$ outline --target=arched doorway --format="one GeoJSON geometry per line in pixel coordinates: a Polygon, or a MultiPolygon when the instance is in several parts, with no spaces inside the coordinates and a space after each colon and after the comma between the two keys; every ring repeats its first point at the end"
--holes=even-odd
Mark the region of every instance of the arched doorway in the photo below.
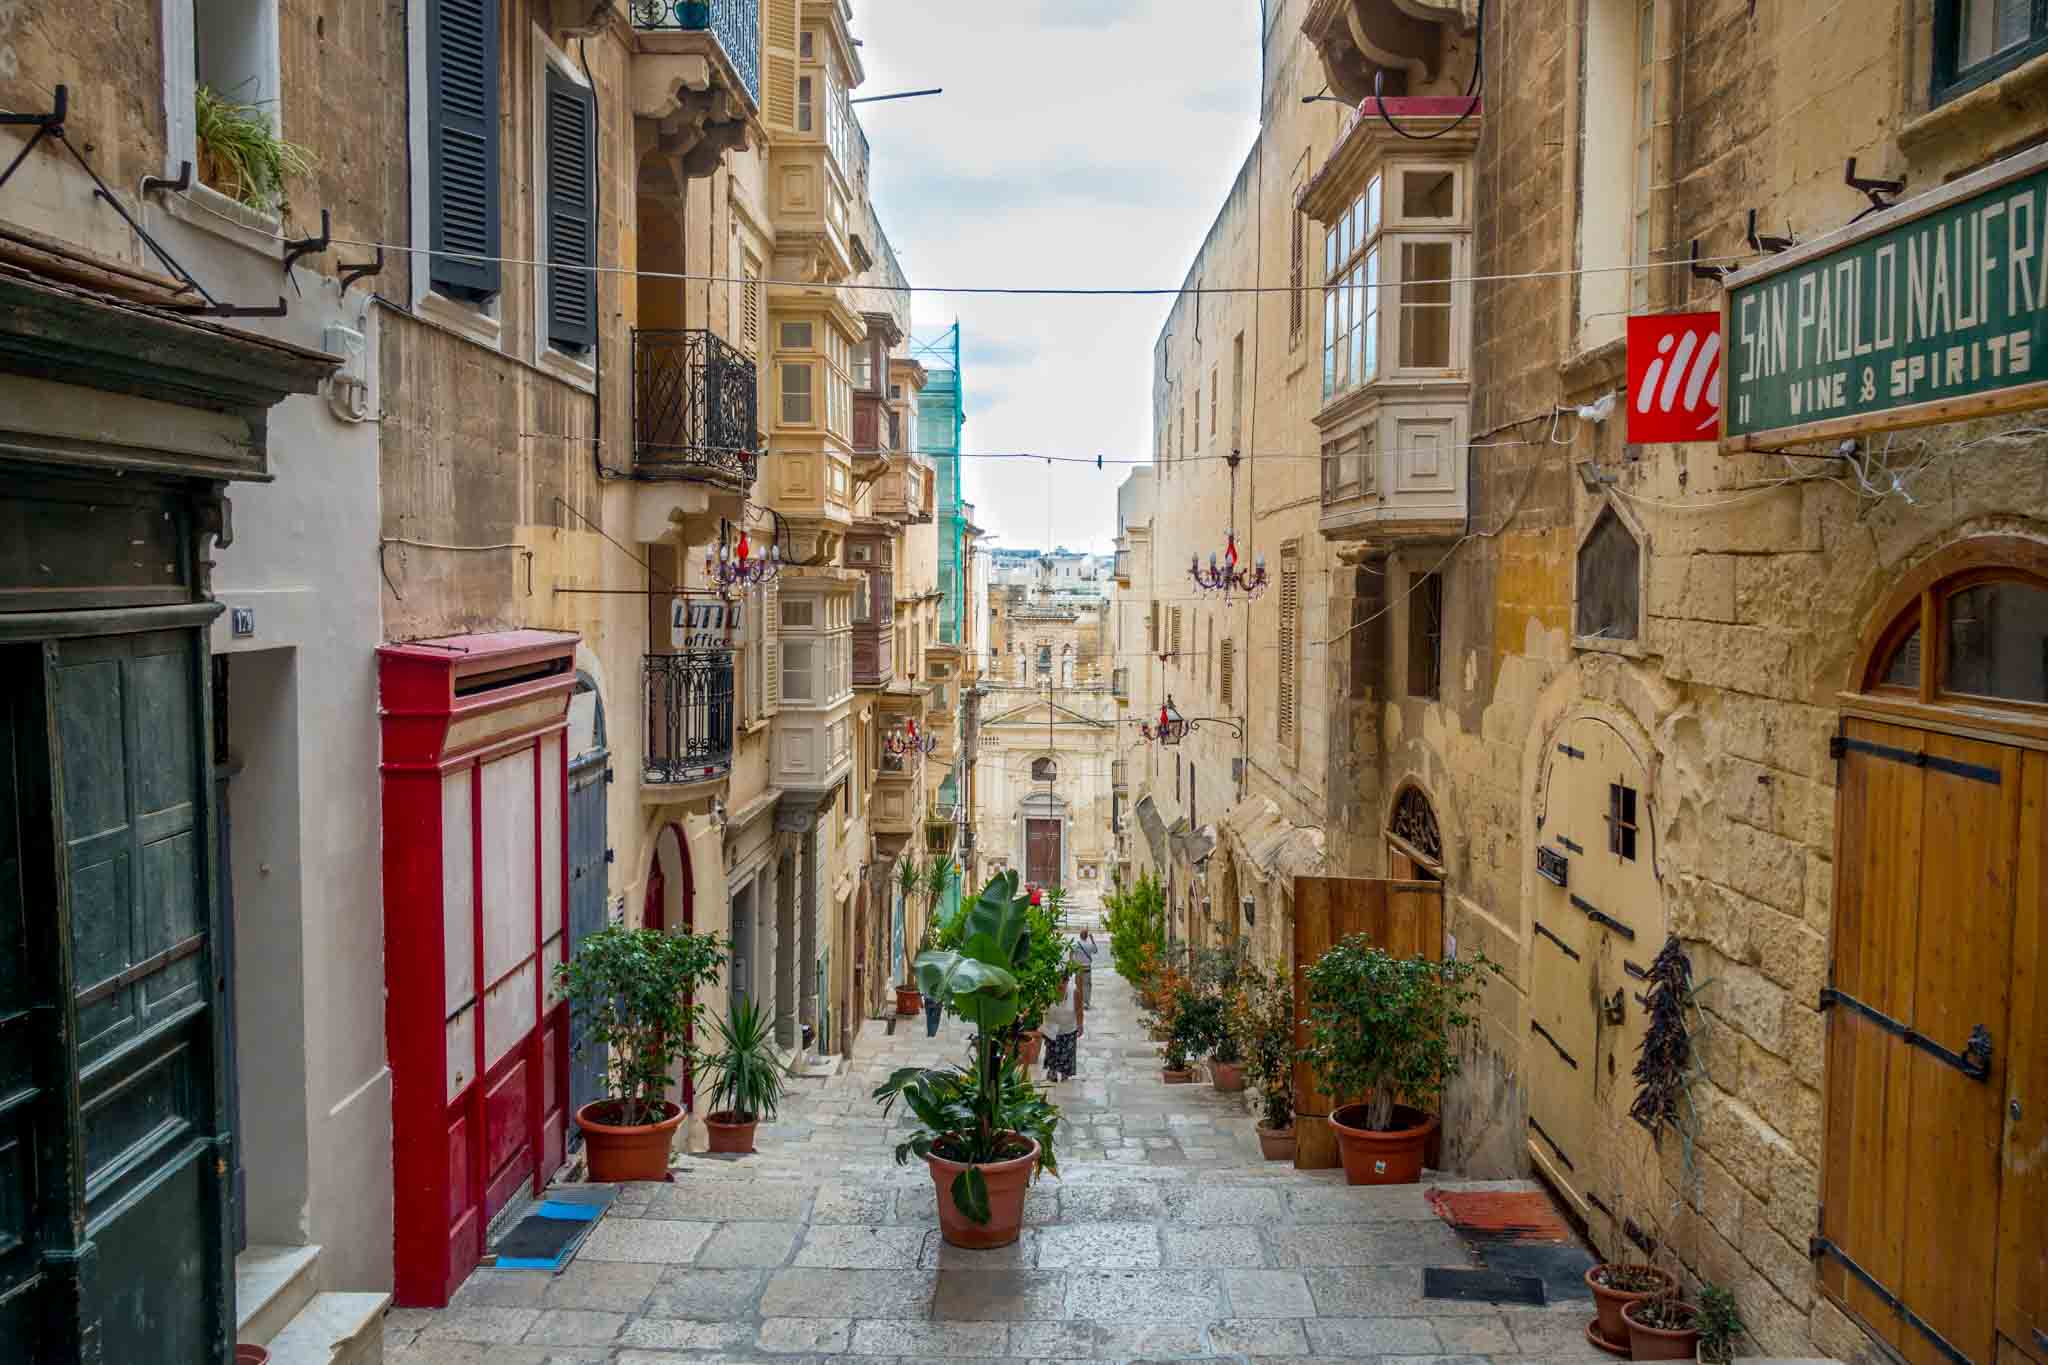
{"type": "Polygon", "coordinates": [[[1437,817],[1432,803],[1419,785],[1410,782],[1400,790],[1390,813],[1386,834],[1389,855],[1388,876],[1397,880],[1442,880],[1444,871],[1443,845],[1437,817]]]}
{"type": "Polygon", "coordinates": [[[2048,894],[2048,546],[1998,536],[1967,541],[1936,556],[1901,583],[1878,614],[1857,661],[1833,749],[1839,763],[1831,979],[1821,998],[1827,1031],[1819,1276],[1823,1290],[1907,1360],[2044,1358],[2048,1344],[2048,1240],[2041,1222],[2048,1196],[2048,894]]]}
{"type": "MultiPolygon", "coordinates": [[[[694,932],[694,881],[686,837],[679,823],[670,822],[657,833],[643,905],[643,927],[684,934],[694,932]]],[[[693,1109],[694,1095],[693,1076],[685,1065],[676,1076],[685,1110],[693,1109]]],[[[688,1039],[694,1041],[693,1030],[688,1039]]]]}

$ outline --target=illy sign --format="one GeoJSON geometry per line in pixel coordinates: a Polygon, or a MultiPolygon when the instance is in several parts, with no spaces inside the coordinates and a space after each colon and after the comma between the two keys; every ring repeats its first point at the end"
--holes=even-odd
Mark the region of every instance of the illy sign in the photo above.
{"type": "Polygon", "coordinates": [[[1722,363],[1721,319],[1719,313],[1689,313],[1630,317],[1627,334],[1627,440],[1633,444],[1716,440],[1720,436],[1722,363]]]}

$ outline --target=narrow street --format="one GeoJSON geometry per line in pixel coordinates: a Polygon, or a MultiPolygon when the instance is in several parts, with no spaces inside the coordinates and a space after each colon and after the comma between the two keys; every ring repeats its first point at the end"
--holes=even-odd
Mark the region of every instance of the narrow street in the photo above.
{"type": "Polygon", "coordinates": [[[931,1180],[923,1164],[893,1165],[894,1125],[867,1096],[894,1067],[938,1061],[965,1046],[961,1024],[950,1019],[927,1041],[922,1018],[901,1020],[892,1037],[871,1021],[856,1066],[803,1091],[742,1161],[678,1156],[673,1187],[627,1186],[563,1275],[479,1269],[444,1311],[393,1310],[385,1328],[388,1365],[643,1365],[690,1360],[822,1359],[1211,1360],[1590,1360],[1583,1301],[1525,1310],[1421,1298],[1421,1266],[1470,1264],[1455,1236],[1424,1199],[1433,1183],[1379,1189],[1346,1187],[1341,1171],[1306,1173],[1260,1159],[1249,1113],[1208,1085],[1165,1086],[1127,985],[1099,967],[1076,1079],[1053,1090],[1066,1115],[1059,1153],[1063,1174],[1030,1195],[1022,1239],[1009,1249],[970,1253],[940,1243],[931,1180]]]}

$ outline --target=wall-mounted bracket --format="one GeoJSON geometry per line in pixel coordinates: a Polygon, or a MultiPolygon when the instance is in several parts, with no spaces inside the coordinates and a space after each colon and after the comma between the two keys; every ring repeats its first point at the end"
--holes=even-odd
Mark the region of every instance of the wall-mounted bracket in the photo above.
{"type": "Polygon", "coordinates": [[[139,192],[144,195],[159,192],[169,192],[184,193],[192,187],[193,164],[189,160],[181,162],[178,176],[174,178],[151,175],[143,176],[139,183],[139,192]]]}
{"type": "Polygon", "coordinates": [[[46,135],[54,134],[60,142],[63,137],[63,126],[68,110],[68,87],[60,83],[55,88],[52,109],[46,113],[25,114],[17,113],[0,113],[0,126],[34,126],[37,130],[14,159],[0,175],[0,186],[4,186],[10,177],[46,135]]]}
{"type": "Polygon", "coordinates": [[[1747,215],[1746,240],[1754,250],[1773,253],[1781,252],[1796,244],[1796,238],[1788,235],[1783,237],[1758,234],[1758,211],[1752,207],[1747,215]]]}
{"type": "Polygon", "coordinates": [[[321,211],[321,230],[318,235],[285,240],[284,245],[283,269],[288,277],[297,259],[307,255],[325,252],[331,244],[331,212],[323,207],[321,211]]]}
{"type": "Polygon", "coordinates": [[[344,296],[354,284],[361,280],[381,273],[385,263],[384,248],[380,245],[376,250],[375,258],[371,262],[355,264],[342,263],[339,275],[340,289],[344,296]]]}
{"type": "Polygon", "coordinates": [[[1691,243],[1690,268],[1693,277],[1720,283],[1730,271],[1730,267],[1723,265],[1704,265],[1700,263],[1700,240],[1694,237],[1691,243]]]}
{"type": "Polygon", "coordinates": [[[1885,197],[1903,193],[1907,183],[1905,178],[1887,179],[1860,177],[1856,174],[1857,160],[1854,156],[1847,158],[1844,175],[1844,184],[1865,195],[1870,204],[1849,221],[1853,223],[1872,213],[1888,209],[1893,206],[1892,200],[1885,197]]]}

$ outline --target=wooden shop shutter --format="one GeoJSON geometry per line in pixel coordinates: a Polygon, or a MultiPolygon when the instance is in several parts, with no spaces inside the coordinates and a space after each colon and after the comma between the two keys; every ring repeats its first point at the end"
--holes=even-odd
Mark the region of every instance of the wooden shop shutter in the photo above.
{"type": "Polygon", "coordinates": [[[797,117],[797,52],[800,0],[765,0],[765,27],[766,49],[763,55],[763,115],[770,125],[785,131],[795,131],[797,117]]]}
{"type": "Polygon", "coordinates": [[[595,93],[551,65],[546,70],[545,192],[546,310],[548,344],[562,351],[587,351],[595,343],[596,304],[595,245],[596,233],[593,164],[595,145],[595,93]]]}
{"type": "Polygon", "coordinates": [[[1227,709],[1233,704],[1234,680],[1234,640],[1226,637],[1221,646],[1220,683],[1220,694],[1222,703],[1227,709]]]}
{"type": "Polygon", "coordinates": [[[1297,732],[1300,563],[1298,547],[1290,541],[1283,549],[1281,559],[1278,635],[1279,695],[1276,709],[1278,737],[1284,744],[1293,741],[1297,732]]]}
{"type": "Polygon", "coordinates": [[[454,297],[480,301],[495,295],[501,288],[499,174],[499,11],[497,0],[430,0],[427,16],[427,80],[430,174],[430,281],[435,288],[454,297]]]}

